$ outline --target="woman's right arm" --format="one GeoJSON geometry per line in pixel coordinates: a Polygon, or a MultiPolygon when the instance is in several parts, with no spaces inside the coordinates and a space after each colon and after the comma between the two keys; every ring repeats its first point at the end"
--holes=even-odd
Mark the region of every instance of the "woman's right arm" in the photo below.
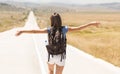
{"type": "Polygon", "coordinates": [[[22,34],[23,33],[27,33],[34,34],[43,33],[47,33],[47,28],[43,28],[45,29],[35,30],[21,30],[16,33],[16,36],[18,36],[22,34]]]}

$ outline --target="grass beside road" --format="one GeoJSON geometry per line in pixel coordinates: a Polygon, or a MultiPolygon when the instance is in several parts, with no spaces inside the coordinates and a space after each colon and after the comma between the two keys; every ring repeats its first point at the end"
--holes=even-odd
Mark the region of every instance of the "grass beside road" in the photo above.
{"type": "Polygon", "coordinates": [[[25,21],[27,17],[28,16],[26,11],[20,11],[22,12],[18,11],[0,11],[0,32],[1,32],[12,29],[12,28],[21,27],[25,24],[25,21]]]}
{"type": "Polygon", "coordinates": [[[95,33],[91,32],[87,33],[75,32],[77,33],[69,33],[67,37],[68,37],[68,43],[80,49],[81,50],[82,50],[88,53],[93,55],[94,56],[98,58],[101,58],[117,66],[120,66],[120,32],[106,32],[102,33],[104,32],[99,33],[95,33]]]}
{"type": "Polygon", "coordinates": [[[67,33],[68,43],[80,49],[81,50],[86,52],[98,58],[100,58],[109,62],[115,65],[120,67],[120,22],[118,21],[120,21],[119,17],[120,19],[120,14],[118,13],[108,13],[110,14],[106,13],[103,14],[99,13],[93,13],[95,14],[89,13],[81,13],[75,14],[67,13],[62,15],[64,20],[63,22],[69,26],[76,26],[80,25],[93,21],[98,21],[102,24],[101,25],[99,28],[93,27],[92,26],[83,30],[79,31],[75,31],[71,33],[67,33]]]}

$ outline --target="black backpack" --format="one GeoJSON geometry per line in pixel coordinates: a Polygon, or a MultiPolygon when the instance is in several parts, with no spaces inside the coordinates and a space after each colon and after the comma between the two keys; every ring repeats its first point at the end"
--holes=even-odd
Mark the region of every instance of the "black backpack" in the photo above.
{"type": "Polygon", "coordinates": [[[52,55],[52,57],[55,55],[61,54],[61,62],[63,58],[64,59],[65,54],[66,56],[66,40],[67,42],[66,36],[63,32],[62,29],[65,27],[63,26],[61,27],[51,27],[50,31],[48,33],[48,40],[49,44],[47,45],[46,46],[48,53],[48,62],[50,58],[50,55],[52,55]]]}

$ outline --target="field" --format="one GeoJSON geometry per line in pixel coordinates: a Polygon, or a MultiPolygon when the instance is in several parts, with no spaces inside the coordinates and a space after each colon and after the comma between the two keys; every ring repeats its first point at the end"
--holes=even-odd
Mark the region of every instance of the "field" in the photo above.
{"type": "MultiPolygon", "coordinates": [[[[70,44],[78,48],[83,51],[88,53],[96,57],[96,58],[100,58],[109,62],[115,65],[120,67],[120,13],[118,12],[75,12],[77,13],[69,12],[63,12],[65,13],[60,13],[63,21],[63,24],[71,27],[73,26],[77,26],[86,24],[93,21],[99,21],[101,24],[99,28],[97,28],[93,26],[91,26],[85,29],[80,31],[68,32],[67,37],[68,44],[70,44]]],[[[0,32],[1,32],[14,28],[22,26],[26,23],[25,22],[27,14],[26,12],[0,12],[1,17],[0,18],[0,32]]],[[[41,28],[48,27],[50,23],[49,17],[50,17],[52,13],[47,13],[35,12],[35,15],[37,19],[37,22],[41,28]]]]}
{"type": "Polygon", "coordinates": [[[1,32],[12,29],[13,28],[24,26],[25,22],[25,21],[27,17],[28,16],[26,11],[20,12],[22,11],[0,11],[0,32],[1,32]]]}
{"type": "Polygon", "coordinates": [[[118,18],[120,18],[120,14],[118,13],[79,13],[77,14],[73,14],[75,15],[69,14],[63,14],[64,17],[63,18],[64,20],[68,20],[64,23],[66,24],[70,24],[70,26],[76,26],[88,23],[92,21],[99,21],[101,24],[100,28],[92,27],[92,26],[81,31],[71,32],[73,33],[68,33],[68,43],[73,45],[74,46],[75,46],[80,49],[98,58],[101,58],[115,65],[120,66],[120,21],[119,23],[120,19],[118,18]]]}
{"type": "MultiPolygon", "coordinates": [[[[77,13],[61,13],[62,21],[63,19],[63,24],[71,27],[73,26],[77,26],[86,24],[93,21],[99,21],[101,24],[99,28],[94,27],[92,26],[80,31],[68,32],[67,37],[67,39],[68,43],[78,48],[83,51],[88,53],[96,57],[96,58],[100,58],[113,64],[120,67],[120,21],[120,16],[119,12],[113,12],[115,13],[109,12],[81,12],[77,13]]],[[[43,28],[46,27],[51,26],[47,24],[50,24],[49,17],[52,15],[50,14],[46,14],[44,15],[40,13],[36,13],[37,19],[38,24],[43,28]],[[42,17],[42,21],[41,19],[42,17]]]]}

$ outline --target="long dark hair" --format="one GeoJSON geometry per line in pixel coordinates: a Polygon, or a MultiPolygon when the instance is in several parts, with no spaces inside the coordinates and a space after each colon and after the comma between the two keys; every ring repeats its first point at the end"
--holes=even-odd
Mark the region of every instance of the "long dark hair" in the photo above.
{"type": "Polygon", "coordinates": [[[61,27],[62,25],[62,21],[60,15],[58,13],[54,13],[50,18],[51,22],[51,27],[61,27]]]}

